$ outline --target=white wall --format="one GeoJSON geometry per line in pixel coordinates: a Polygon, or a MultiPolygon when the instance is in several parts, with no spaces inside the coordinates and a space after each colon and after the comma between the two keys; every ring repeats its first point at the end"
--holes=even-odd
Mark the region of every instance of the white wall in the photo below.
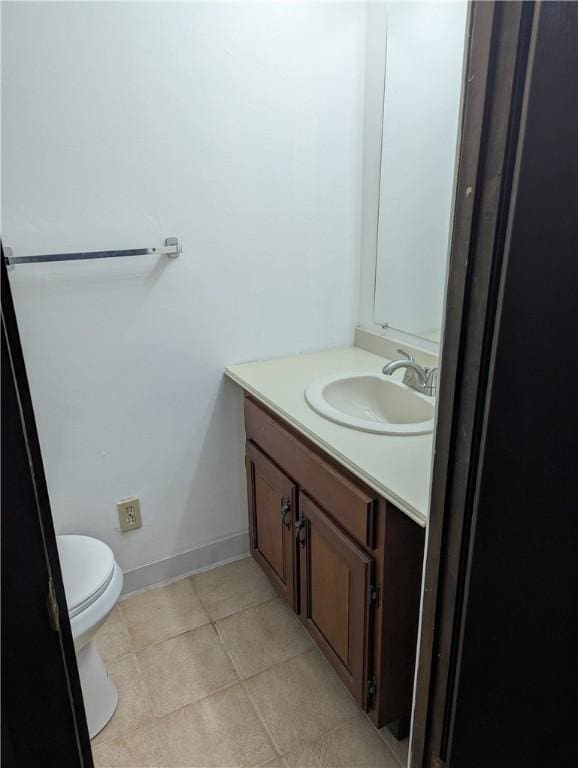
{"type": "Polygon", "coordinates": [[[223,368],[230,363],[350,343],[358,314],[365,12],[363,4],[210,3],[3,3],[3,240],[17,255],[161,244],[165,236],[179,236],[185,250],[177,261],[145,256],[118,261],[16,267],[11,276],[57,532],[83,532],[109,542],[123,569],[131,569],[245,530],[241,399],[233,385],[222,381],[223,368]],[[144,528],[128,535],[117,532],[115,501],[133,494],[141,497],[144,528]]]}

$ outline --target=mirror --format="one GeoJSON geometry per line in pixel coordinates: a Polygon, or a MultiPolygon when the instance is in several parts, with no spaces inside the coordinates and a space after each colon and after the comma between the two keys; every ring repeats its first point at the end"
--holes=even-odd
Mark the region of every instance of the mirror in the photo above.
{"type": "Polygon", "coordinates": [[[378,229],[374,316],[375,322],[439,342],[442,319],[457,153],[467,10],[467,2],[411,2],[388,4],[378,229]]]}

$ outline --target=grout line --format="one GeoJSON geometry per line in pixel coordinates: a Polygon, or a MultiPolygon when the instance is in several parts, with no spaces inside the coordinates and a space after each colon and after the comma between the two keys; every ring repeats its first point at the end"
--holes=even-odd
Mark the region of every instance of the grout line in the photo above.
{"type": "MultiPolygon", "coordinates": [[[[110,737],[106,738],[95,743],[94,739],[98,738],[108,725],[103,728],[90,742],[91,750],[97,747],[103,746],[132,733],[133,733],[140,728],[153,722],[154,717],[151,717],[151,719],[140,722],[137,726],[129,726],[124,730],[122,732],[110,737]]],[[[114,715],[109,722],[112,722],[114,715]]]]}
{"type": "Polygon", "coordinates": [[[216,628],[217,623],[230,618],[250,609],[273,601],[280,598],[273,594],[272,596],[258,602],[250,604],[236,611],[215,619],[209,617],[203,605],[203,608],[207,616],[207,620],[201,624],[184,629],[153,641],[141,647],[136,648],[130,634],[129,624],[123,612],[122,615],[127,630],[130,650],[117,657],[108,659],[109,663],[132,653],[139,653],[147,649],[161,644],[167,641],[210,625],[216,628]]]}
{"type": "Polygon", "coordinates": [[[240,684],[243,681],[237,680],[223,685],[215,689],[208,693],[179,705],[175,708],[161,714],[156,714],[153,709],[153,719],[156,720],[161,721],[179,711],[192,705],[195,705],[215,695],[223,692],[240,684]]]}
{"type": "Polygon", "coordinates": [[[263,605],[274,602],[281,599],[275,594],[259,602],[250,604],[241,608],[237,611],[233,613],[227,614],[212,620],[212,623],[218,623],[229,619],[240,614],[257,607],[263,605]]]}
{"type": "MultiPolygon", "coordinates": [[[[239,677],[241,685],[246,694],[253,709],[256,715],[271,743],[276,756],[280,756],[281,753],[277,744],[268,726],[264,720],[259,709],[256,704],[251,693],[246,685],[239,668],[232,654],[227,646],[223,637],[220,632],[216,622],[214,626],[220,641],[235,670],[239,677]]],[[[271,761],[265,761],[264,765],[271,761]]]]}
{"type": "MultiPolygon", "coordinates": [[[[215,689],[210,692],[192,700],[188,701],[169,711],[161,714],[158,713],[155,708],[151,699],[145,675],[140,665],[136,652],[135,655],[135,659],[138,671],[141,677],[153,716],[153,719],[158,720],[189,705],[194,704],[214,694],[238,684],[239,680],[226,684],[215,689]]],[[[234,667],[233,671],[238,675],[237,671],[234,667]]],[[[206,624],[196,629],[200,629],[206,625],[206,624]]],[[[195,630],[188,630],[194,632],[195,630]]]]}
{"type": "MultiPolygon", "coordinates": [[[[316,736],[310,739],[302,739],[295,748],[282,751],[281,748],[271,736],[279,752],[279,756],[283,758],[285,756],[300,749],[305,745],[312,744],[333,731],[338,729],[344,725],[344,723],[357,720],[361,712],[346,718],[332,725],[328,728],[319,732],[316,736]]],[[[319,652],[318,647],[313,647],[294,656],[270,667],[249,677],[242,681],[244,685],[250,680],[266,672],[288,663],[302,656],[319,652]]],[[[246,686],[248,694],[261,719],[261,713],[257,703],[253,699],[250,689],[246,686]]],[[[262,721],[268,731],[266,723],[262,721]]],[[[334,670],[330,667],[331,671],[335,674],[334,670]]]]}
{"type": "MultiPolygon", "coordinates": [[[[264,718],[249,688],[246,684],[246,681],[266,670],[262,670],[254,675],[244,678],[241,676],[241,672],[226,644],[224,639],[219,630],[216,624],[214,625],[223,646],[241,680],[241,684],[258,719],[265,731],[273,747],[274,751],[278,757],[282,757],[282,751],[264,718]]],[[[275,595],[271,600],[266,602],[271,602],[279,596],[275,595]]],[[[270,669],[279,664],[267,668],[270,669]]],[[[237,612],[241,613],[242,611],[237,612]]]]}
{"type": "Polygon", "coordinates": [[[132,652],[136,654],[141,653],[151,648],[159,645],[188,633],[197,631],[214,623],[209,619],[207,621],[196,626],[185,629],[169,635],[161,639],[158,639],[143,646],[136,649],[131,638],[131,644],[132,652]]]}
{"type": "MultiPolygon", "coordinates": [[[[320,652],[317,646],[313,644],[312,647],[298,653],[262,669],[257,672],[246,677],[242,677],[240,670],[228,648],[225,640],[220,631],[216,622],[215,627],[218,633],[222,643],[241,679],[241,682],[256,713],[258,718],[269,736],[277,753],[277,756],[282,758],[292,750],[283,751],[277,742],[262,714],[260,709],[249,688],[246,683],[262,674],[282,665],[292,661],[298,657],[320,652]]],[[[306,740],[300,743],[299,747],[303,744],[312,743],[333,730],[337,729],[345,722],[357,719],[358,715],[342,721],[321,732],[313,739],[306,740]]],[[[291,615],[297,622],[299,627],[311,641],[312,639],[296,616],[288,609],[291,615]]],[[[264,602],[272,602],[277,599],[284,605],[277,594],[272,599],[264,602]]],[[[329,670],[339,679],[331,665],[327,662],[329,670]]],[[[241,613],[246,609],[236,612],[241,613]]],[[[350,692],[346,689],[349,695],[351,696],[350,692]]]]}
{"type": "Polygon", "coordinates": [[[120,655],[113,658],[111,657],[105,658],[107,659],[102,658],[102,653],[101,656],[102,660],[108,672],[108,665],[114,663],[131,655],[135,655],[135,651],[131,649],[125,652],[120,655]]]}
{"type": "MultiPolygon", "coordinates": [[[[216,688],[208,693],[184,703],[175,708],[161,714],[157,713],[153,705],[151,708],[155,719],[159,720],[185,707],[199,702],[215,694],[239,684],[241,679],[238,671],[236,665],[232,664],[233,670],[238,679],[230,683],[225,684],[216,688]]],[[[142,678],[150,701],[150,696],[144,674],[137,659],[137,667],[142,678]]],[[[210,622],[219,642],[223,645],[221,638],[214,624],[210,622]]],[[[209,625],[207,623],[196,628],[179,634],[187,634],[187,632],[194,632],[209,625]]],[[[159,645],[166,641],[162,641],[153,645],[159,645]]],[[[153,646],[146,646],[147,649],[153,646]]],[[[173,637],[178,637],[178,634],[173,637]]],[[[225,652],[228,653],[225,647],[225,652]]]]}
{"type": "MultiPolygon", "coordinates": [[[[300,740],[299,746],[295,749],[300,750],[305,746],[314,744],[321,739],[342,728],[347,723],[354,722],[360,719],[358,713],[342,720],[323,731],[313,738],[300,740]]],[[[296,750],[288,750],[281,754],[285,756],[296,750]]]]}
{"type": "Polygon", "coordinates": [[[243,679],[241,672],[234,658],[230,652],[219,630],[218,625],[214,624],[214,628],[216,632],[218,638],[222,646],[234,669],[238,676],[240,681],[244,680],[243,679]]]}
{"type": "MultiPolygon", "coordinates": [[[[241,608],[237,609],[218,617],[214,618],[209,618],[212,623],[223,620],[242,612],[250,608],[253,608],[264,603],[269,602],[278,596],[275,593],[263,599],[261,599],[246,605],[241,608]]],[[[207,609],[204,610],[208,613],[207,609]]]]}
{"type": "MultiPolygon", "coordinates": [[[[278,596],[274,596],[273,598],[262,603],[241,610],[235,614],[217,620],[214,624],[216,630],[235,667],[239,668],[228,648],[227,643],[219,625],[223,621],[246,612],[252,608],[271,603],[277,602],[289,613],[290,621],[296,624],[296,628],[303,633],[308,640],[312,640],[305,631],[297,617],[283,602],[278,596]]],[[[279,665],[291,660],[303,654],[316,649],[314,645],[311,647],[292,654],[282,659],[273,662],[267,666],[263,667],[257,671],[247,675],[243,675],[240,669],[238,669],[239,675],[242,680],[248,680],[279,665]]]]}
{"type": "Polygon", "coordinates": [[[246,684],[246,680],[242,680],[242,686],[257,717],[263,727],[273,746],[276,756],[281,757],[283,753],[273,734],[265,720],[250,690],[246,684]]]}
{"type": "Polygon", "coordinates": [[[243,678],[243,682],[248,682],[246,681],[252,680],[260,675],[270,671],[276,667],[286,664],[300,657],[314,652],[317,648],[309,648],[281,661],[273,663],[272,665],[256,672],[243,678]]]}
{"type": "Polygon", "coordinates": [[[279,760],[284,768],[286,768],[286,763],[283,757],[279,755],[276,755],[276,756],[260,764],[255,768],[266,768],[269,764],[275,760],[279,760]]]}

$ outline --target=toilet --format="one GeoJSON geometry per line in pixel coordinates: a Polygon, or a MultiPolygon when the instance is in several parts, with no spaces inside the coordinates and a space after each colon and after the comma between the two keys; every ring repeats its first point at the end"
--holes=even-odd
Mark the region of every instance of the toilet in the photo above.
{"type": "Polygon", "coordinates": [[[112,611],[120,596],[123,583],[122,573],[109,546],[95,538],[79,535],[61,535],[56,537],[65,591],[90,737],[92,738],[103,729],[114,713],[118,702],[118,693],[111,681],[94,641],[95,633],[112,611]]]}

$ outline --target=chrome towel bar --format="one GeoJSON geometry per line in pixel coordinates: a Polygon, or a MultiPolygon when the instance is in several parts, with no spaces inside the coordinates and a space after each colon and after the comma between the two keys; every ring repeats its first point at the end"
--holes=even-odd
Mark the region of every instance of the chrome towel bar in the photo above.
{"type": "Polygon", "coordinates": [[[4,248],[6,265],[13,266],[20,264],[39,263],[65,261],[85,260],[146,255],[166,255],[172,258],[176,258],[183,251],[177,237],[167,237],[164,246],[157,247],[116,250],[50,254],[13,257],[11,248],[4,248]]]}

